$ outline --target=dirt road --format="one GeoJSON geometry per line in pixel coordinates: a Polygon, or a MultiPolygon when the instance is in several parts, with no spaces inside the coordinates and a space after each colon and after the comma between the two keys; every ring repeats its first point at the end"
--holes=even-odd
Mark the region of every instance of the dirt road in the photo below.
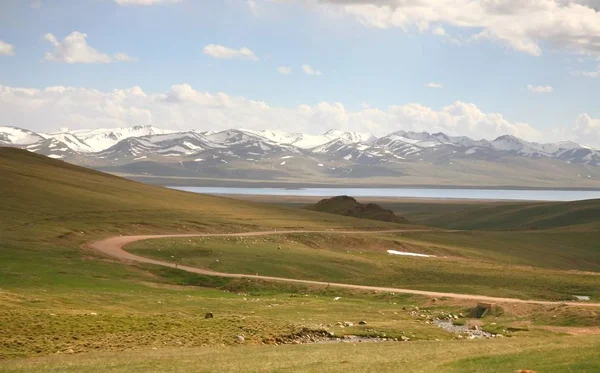
{"type": "MultiPolygon", "coordinates": [[[[493,297],[481,295],[446,293],[387,287],[383,287],[327,282],[245,274],[222,273],[209,270],[181,265],[177,265],[178,269],[193,273],[205,275],[232,278],[245,278],[312,285],[317,285],[353,289],[422,295],[432,297],[441,297],[499,303],[523,303],[547,305],[556,305],[563,304],[575,306],[594,307],[600,307],[600,303],[578,302],[561,302],[493,297]]],[[[105,254],[121,260],[152,264],[175,268],[176,264],[168,262],[152,259],[136,255],[122,249],[125,245],[142,240],[162,238],[205,237],[237,237],[258,236],[278,234],[305,233],[353,234],[409,233],[423,230],[398,230],[376,231],[297,231],[267,231],[224,234],[186,234],[119,236],[92,243],[89,247],[105,254]]]]}

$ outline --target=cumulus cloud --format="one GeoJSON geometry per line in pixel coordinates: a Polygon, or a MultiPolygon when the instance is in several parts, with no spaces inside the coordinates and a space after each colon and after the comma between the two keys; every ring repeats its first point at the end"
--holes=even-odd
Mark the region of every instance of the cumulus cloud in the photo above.
{"type": "Polygon", "coordinates": [[[307,75],[311,75],[320,76],[324,74],[319,70],[317,70],[313,68],[309,65],[306,64],[301,66],[305,74],[307,75]]]}
{"type": "Polygon", "coordinates": [[[44,59],[50,61],[72,64],[77,63],[109,63],[118,61],[121,62],[133,62],[138,59],[131,57],[124,53],[118,53],[113,56],[100,52],[87,44],[87,34],[75,31],[70,34],[60,43],[53,34],[49,33],[45,34],[43,38],[53,46],[55,50],[46,53],[44,59]]]}
{"type": "Polygon", "coordinates": [[[527,86],[528,90],[533,93],[552,93],[553,91],[553,87],[549,86],[534,86],[530,84],[528,85],[527,86]]]}
{"type": "Polygon", "coordinates": [[[282,67],[277,67],[277,71],[282,74],[290,74],[292,71],[292,67],[288,66],[280,66],[282,67]]]}
{"type": "Polygon", "coordinates": [[[0,41],[0,56],[11,56],[15,55],[14,46],[1,40],[0,41]]]}
{"type": "Polygon", "coordinates": [[[514,0],[315,0],[324,8],[335,8],[355,18],[365,26],[377,28],[400,28],[407,31],[412,30],[423,32],[430,30],[437,35],[443,35],[441,27],[446,25],[471,31],[470,41],[492,40],[502,42],[516,50],[538,56],[542,54],[542,45],[565,49],[576,53],[600,55],[600,13],[593,8],[598,6],[598,0],[577,1],[569,0],[534,0],[530,1],[514,0]]]}
{"type": "MultiPolygon", "coordinates": [[[[265,102],[232,96],[225,93],[213,93],[198,91],[188,84],[178,84],[173,86],[165,93],[147,94],[139,87],[103,92],[93,89],[57,86],[43,89],[17,88],[0,85],[0,109],[5,124],[41,131],[52,131],[64,126],[75,129],[140,125],[151,125],[178,130],[190,129],[207,130],[219,130],[242,127],[253,129],[277,129],[287,131],[303,131],[309,133],[322,133],[325,129],[333,128],[351,131],[371,132],[380,136],[399,130],[442,132],[452,135],[464,135],[476,138],[494,138],[506,133],[530,140],[544,140],[544,135],[528,124],[508,121],[501,113],[485,113],[474,104],[457,101],[439,110],[415,103],[390,106],[384,109],[373,108],[366,104],[354,111],[348,110],[340,102],[321,102],[315,105],[301,105],[289,108],[272,106],[265,102]]],[[[579,132],[592,131],[597,125],[582,118],[578,123],[579,132]]]]}
{"type": "Polygon", "coordinates": [[[214,58],[221,59],[226,59],[239,58],[246,59],[254,61],[258,61],[259,59],[254,53],[253,51],[245,47],[238,49],[234,49],[226,47],[221,45],[209,44],[203,48],[203,52],[208,55],[214,58]]]}
{"type": "Polygon", "coordinates": [[[181,1],[182,0],[114,0],[115,3],[122,6],[146,6],[164,4],[173,3],[177,3],[181,1]]]}
{"type": "Polygon", "coordinates": [[[445,87],[441,84],[432,82],[428,82],[430,83],[425,84],[425,87],[429,88],[440,89],[445,87]]]}
{"type": "Polygon", "coordinates": [[[573,131],[574,135],[574,140],[583,144],[586,144],[600,148],[600,118],[593,118],[586,113],[582,113],[577,117],[573,131]]]}

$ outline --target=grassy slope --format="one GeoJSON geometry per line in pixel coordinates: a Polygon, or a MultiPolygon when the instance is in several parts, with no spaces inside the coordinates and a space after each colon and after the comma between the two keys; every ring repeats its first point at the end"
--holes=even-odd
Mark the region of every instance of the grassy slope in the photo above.
{"type": "Polygon", "coordinates": [[[439,204],[435,202],[426,203],[420,202],[410,202],[381,204],[385,207],[393,210],[398,214],[403,214],[410,220],[420,224],[450,229],[505,230],[516,229],[537,229],[558,228],[583,229],[587,230],[600,229],[600,199],[559,203],[551,202],[488,202],[476,204],[460,202],[439,204]]]}
{"type": "Polygon", "coordinates": [[[0,148],[0,209],[4,212],[0,216],[0,230],[4,239],[14,237],[20,240],[53,240],[59,237],[64,239],[79,235],[92,236],[104,236],[125,232],[173,232],[181,230],[194,231],[229,231],[271,228],[304,228],[308,229],[359,228],[363,229],[399,227],[390,223],[354,219],[332,215],[210,196],[194,194],[145,185],[64,163],[16,149],[0,148]]]}
{"type": "MultiPolygon", "coordinates": [[[[474,345],[457,341],[456,347],[437,342],[386,345],[385,354],[380,345],[357,348],[351,345],[287,346],[278,350],[266,347],[221,349],[214,346],[236,344],[236,335],[245,334],[249,345],[295,330],[301,326],[319,327],[338,321],[368,319],[367,328],[348,330],[354,334],[367,333],[406,334],[415,339],[448,339],[454,336],[414,318],[401,307],[427,302],[417,297],[381,294],[359,295],[321,289],[279,288],[271,284],[205,278],[150,266],[123,265],[79,248],[80,243],[110,235],[141,232],[226,231],[272,228],[388,228],[390,224],[349,218],[173,191],[143,185],[83,169],[21,151],[0,149],[0,337],[0,358],[21,356],[54,355],[45,359],[2,361],[0,371],[132,371],[241,370],[258,370],[265,362],[259,356],[277,363],[276,368],[306,371],[307,363],[317,371],[332,359],[348,360],[359,355],[361,360],[350,366],[340,362],[345,371],[363,371],[375,362],[394,371],[400,363],[412,367],[427,360],[430,369],[461,359],[476,359],[504,348],[501,340],[474,345]],[[234,292],[174,285],[179,283],[209,286],[225,286],[234,292]],[[451,351],[451,357],[438,359],[415,352],[451,351]],[[211,325],[202,316],[207,310],[216,313],[211,325]],[[120,351],[77,355],[64,354],[70,352],[120,351]],[[141,348],[159,348],[142,353],[122,351],[141,348]],[[174,348],[209,345],[199,350],[174,348]],[[342,295],[343,301],[333,302],[334,295],[342,295]],[[308,292],[308,297],[298,296],[298,292],[308,292]],[[149,356],[162,356],[153,362],[149,356]],[[312,359],[306,362],[307,351],[312,359]]],[[[541,363],[544,357],[557,355],[547,348],[549,339],[534,336],[529,338],[510,339],[513,355],[503,359],[527,360],[532,348],[531,363],[541,363]]],[[[596,337],[570,338],[546,334],[567,349],[585,351],[597,346],[596,337]]],[[[597,360],[582,353],[575,357],[560,355],[561,362],[574,364],[574,360],[597,364],[597,360]]],[[[548,310],[544,315],[554,323],[573,320],[573,316],[554,318],[548,310]]],[[[440,302],[435,308],[458,311],[455,305],[440,302]]]]}
{"type": "MultiPolygon", "coordinates": [[[[523,253],[512,254],[513,245],[505,244],[502,237],[492,237],[493,241],[490,247],[469,248],[463,246],[475,243],[473,239],[460,233],[461,242],[456,240],[458,233],[421,233],[391,234],[376,236],[368,235],[350,235],[298,234],[281,236],[225,238],[164,239],[137,242],[126,248],[140,255],[171,261],[173,256],[182,264],[225,272],[255,274],[283,277],[384,286],[391,286],[436,291],[479,294],[518,298],[571,299],[573,294],[588,295],[595,299],[600,299],[600,276],[542,268],[538,264],[560,268],[570,264],[580,269],[589,264],[584,258],[594,258],[591,251],[582,246],[579,253],[573,253],[572,261],[562,263],[560,253],[554,253],[541,243],[553,241],[552,237],[541,236],[522,242],[523,253]],[[391,256],[386,253],[387,249],[438,255],[438,258],[422,258],[391,256]],[[544,263],[536,263],[535,258],[543,257],[544,251],[548,257],[544,263]],[[454,247],[445,242],[454,240],[454,247]],[[537,264],[537,268],[523,265],[537,264]]],[[[590,269],[600,270],[597,261],[590,269]]]]}

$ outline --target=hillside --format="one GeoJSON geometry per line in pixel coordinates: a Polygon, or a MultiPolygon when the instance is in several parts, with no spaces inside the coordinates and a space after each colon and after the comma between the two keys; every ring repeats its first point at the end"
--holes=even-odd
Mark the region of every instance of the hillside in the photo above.
{"type": "Polygon", "coordinates": [[[308,210],[353,217],[363,219],[374,220],[398,223],[409,223],[405,218],[396,215],[393,211],[385,209],[374,203],[361,204],[354,198],[347,196],[338,196],[333,198],[324,199],[315,204],[305,207],[308,210]]]}
{"type": "Polygon", "coordinates": [[[465,202],[460,201],[439,203],[438,202],[416,201],[383,203],[384,207],[407,215],[415,223],[449,229],[488,230],[524,230],[562,228],[569,229],[585,229],[589,230],[600,228],[600,199],[569,202],[465,202]]]}
{"type": "Polygon", "coordinates": [[[390,223],[361,220],[309,211],[234,200],[226,198],[183,192],[139,183],[80,167],[15,148],[0,148],[0,211],[0,229],[3,238],[52,239],[76,238],[82,240],[124,232],[226,231],[257,230],[265,228],[303,228],[307,229],[319,227],[338,228],[382,228],[396,226],[390,223]]]}

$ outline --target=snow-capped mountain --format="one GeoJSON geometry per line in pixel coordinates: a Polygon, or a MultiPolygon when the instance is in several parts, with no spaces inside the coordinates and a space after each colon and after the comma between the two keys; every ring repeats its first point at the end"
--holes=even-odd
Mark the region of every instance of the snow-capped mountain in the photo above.
{"type": "Polygon", "coordinates": [[[78,130],[71,131],[64,129],[58,132],[47,134],[46,137],[53,137],[68,144],[73,143],[79,143],[74,147],[79,147],[81,152],[98,152],[107,149],[121,141],[129,138],[172,133],[176,131],[160,129],[150,125],[138,126],[110,129],[78,130]],[[66,136],[70,137],[72,141],[63,141],[66,136]]]}
{"type": "Polygon", "coordinates": [[[14,127],[10,127],[6,126],[4,127],[0,127],[0,145],[11,146],[27,145],[42,141],[46,138],[41,135],[31,131],[25,129],[14,127]]]}
{"type": "Polygon", "coordinates": [[[228,163],[233,161],[261,163],[273,168],[311,165],[324,172],[329,164],[332,169],[357,165],[370,165],[381,166],[424,162],[433,165],[440,165],[463,161],[501,162],[512,159],[550,160],[590,166],[600,166],[600,151],[582,146],[571,141],[543,144],[525,141],[510,135],[501,136],[493,140],[476,140],[462,136],[451,136],[441,133],[397,131],[379,139],[370,134],[332,130],[316,135],[269,130],[259,131],[243,129],[233,129],[222,131],[191,131],[177,132],[149,126],[136,126],[128,128],[69,131],[65,130],[49,134],[37,133],[24,129],[12,127],[0,127],[0,145],[19,147],[38,153],[76,163],[86,160],[86,164],[122,164],[142,161],[163,162],[194,162],[208,165],[213,161],[217,164],[228,163]]]}
{"type": "Polygon", "coordinates": [[[301,149],[311,149],[335,140],[341,140],[346,143],[368,142],[376,138],[371,134],[355,132],[346,132],[338,130],[330,130],[320,135],[313,135],[301,133],[289,133],[273,130],[265,130],[259,131],[243,129],[241,131],[258,135],[280,144],[291,145],[301,149]]]}

